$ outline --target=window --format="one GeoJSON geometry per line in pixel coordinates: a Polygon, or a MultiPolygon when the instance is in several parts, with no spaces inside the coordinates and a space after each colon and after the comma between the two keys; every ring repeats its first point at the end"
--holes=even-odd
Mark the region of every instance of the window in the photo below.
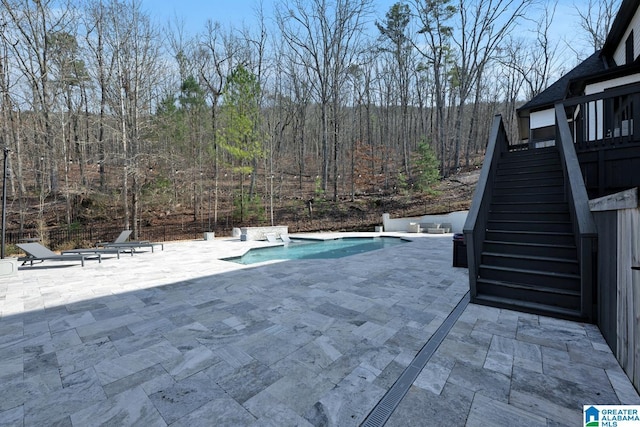
{"type": "Polygon", "coordinates": [[[531,129],[531,138],[532,142],[539,142],[546,141],[555,140],[556,133],[555,124],[554,125],[538,128],[531,129]]]}
{"type": "Polygon", "coordinates": [[[635,58],[634,51],[634,33],[632,29],[625,43],[625,58],[626,64],[629,64],[633,62],[635,58]]]}

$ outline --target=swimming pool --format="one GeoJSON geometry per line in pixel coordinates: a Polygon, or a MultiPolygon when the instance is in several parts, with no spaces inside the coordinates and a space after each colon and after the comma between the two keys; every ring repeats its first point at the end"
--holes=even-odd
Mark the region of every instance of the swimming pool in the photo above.
{"type": "Polygon", "coordinates": [[[289,244],[263,248],[255,248],[250,250],[242,256],[236,257],[226,258],[223,260],[239,263],[244,265],[271,261],[301,259],[326,259],[339,258],[393,246],[408,242],[408,240],[394,237],[351,237],[328,240],[314,241],[296,239],[289,244]]]}

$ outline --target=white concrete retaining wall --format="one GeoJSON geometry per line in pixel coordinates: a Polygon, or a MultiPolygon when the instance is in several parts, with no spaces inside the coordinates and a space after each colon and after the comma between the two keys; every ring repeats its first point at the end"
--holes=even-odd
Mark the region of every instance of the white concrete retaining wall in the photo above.
{"type": "Polygon", "coordinates": [[[288,234],[288,226],[269,226],[265,227],[241,227],[240,230],[241,231],[240,238],[243,241],[266,240],[266,234],[273,234],[277,237],[280,237],[281,234],[288,234]]]}
{"type": "Polygon", "coordinates": [[[0,278],[4,277],[8,277],[17,275],[18,267],[18,262],[17,258],[5,258],[0,260],[0,278]]]}
{"type": "Polygon", "coordinates": [[[391,219],[390,214],[386,213],[382,214],[383,230],[387,232],[407,232],[413,229],[409,224],[444,223],[450,223],[452,226],[451,233],[461,233],[468,213],[468,211],[459,211],[441,215],[426,215],[419,217],[415,217],[391,219]]]}

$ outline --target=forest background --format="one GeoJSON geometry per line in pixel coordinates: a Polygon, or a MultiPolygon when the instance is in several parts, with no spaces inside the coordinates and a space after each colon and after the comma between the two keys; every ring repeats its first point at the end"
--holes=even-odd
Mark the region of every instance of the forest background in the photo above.
{"type": "Polygon", "coordinates": [[[372,229],[384,211],[398,216],[468,209],[474,181],[467,177],[481,165],[492,116],[502,113],[511,141],[519,139],[515,109],[602,46],[620,0],[589,0],[573,5],[579,28],[567,41],[552,34],[552,24],[567,18],[556,14],[558,2],[543,0],[407,0],[392,5],[381,17],[372,0],[279,0],[268,17],[259,5],[240,27],[208,20],[202,29],[188,28],[178,17],[164,24],[155,21],[139,0],[0,0],[0,141],[6,160],[7,232],[9,243],[31,237],[56,247],[112,238],[120,229],[132,229],[136,238],[189,238],[211,230],[223,235],[238,226],[286,224],[293,231],[328,229],[372,229]]]}

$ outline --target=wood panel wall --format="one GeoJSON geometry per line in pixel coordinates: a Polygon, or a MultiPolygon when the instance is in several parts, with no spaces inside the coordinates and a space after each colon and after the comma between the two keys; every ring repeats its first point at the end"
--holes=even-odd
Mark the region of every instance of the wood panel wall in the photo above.
{"type": "Polygon", "coordinates": [[[638,196],[639,188],[633,189],[590,201],[590,205],[598,231],[598,281],[596,298],[598,307],[598,325],[605,339],[615,354],[621,366],[636,388],[640,391],[640,200],[638,196]]]}
{"type": "Polygon", "coordinates": [[[640,389],[640,208],[618,210],[618,258],[617,267],[618,271],[617,300],[618,334],[616,355],[622,367],[632,381],[636,389],[640,389]]]}

